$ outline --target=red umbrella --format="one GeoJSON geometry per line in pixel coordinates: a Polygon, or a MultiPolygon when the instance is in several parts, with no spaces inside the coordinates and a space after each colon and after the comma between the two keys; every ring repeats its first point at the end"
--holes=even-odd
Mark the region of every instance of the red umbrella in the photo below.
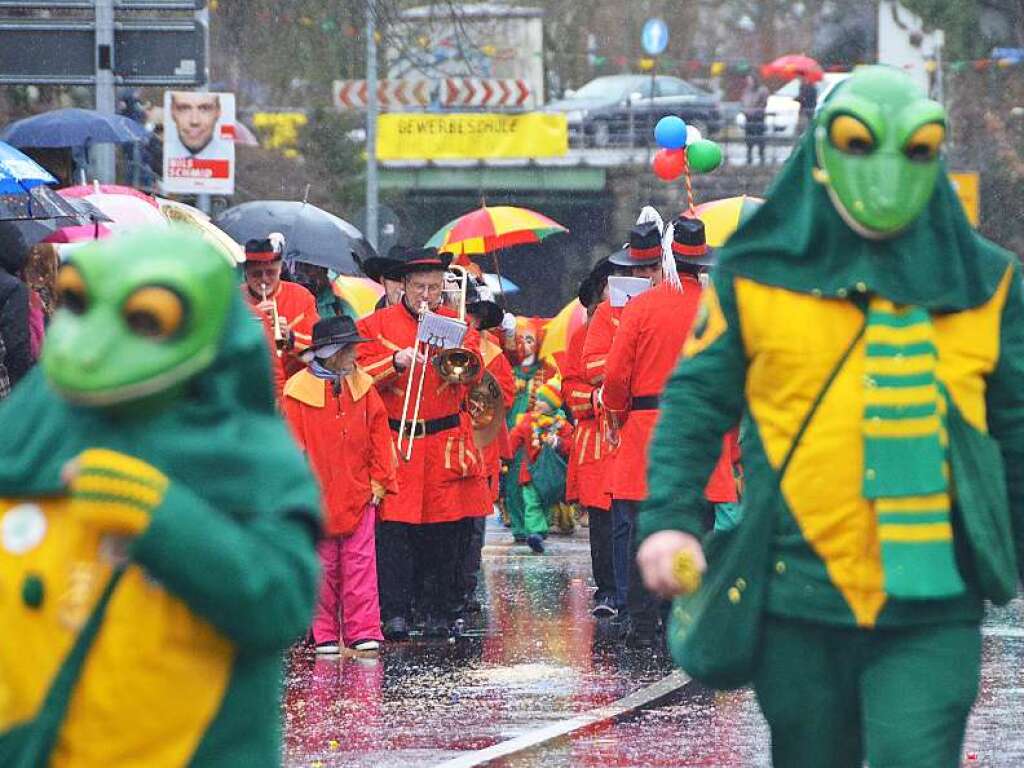
{"type": "Polygon", "coordinates": [[[794,78],[801,77],[813,83],[820,81],[824,75],[821,65],[812,58],[804,55],[791,54],[780,57],[761,67],[761,75],[766,79],[780,79],[788,82],[794,78]]]}

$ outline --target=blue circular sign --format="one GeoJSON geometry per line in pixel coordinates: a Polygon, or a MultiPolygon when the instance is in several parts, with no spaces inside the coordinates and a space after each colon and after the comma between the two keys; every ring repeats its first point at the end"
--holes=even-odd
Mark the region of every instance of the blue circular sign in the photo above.
{"type": "Polygon", "coordinates": [[[666,22],[659,18],[652,18],[645,23],[642,33],[642,44],[645,51],[649,56],[657,56],[663,53],[667,48],[669,37],[669,32],[666,22]]]}

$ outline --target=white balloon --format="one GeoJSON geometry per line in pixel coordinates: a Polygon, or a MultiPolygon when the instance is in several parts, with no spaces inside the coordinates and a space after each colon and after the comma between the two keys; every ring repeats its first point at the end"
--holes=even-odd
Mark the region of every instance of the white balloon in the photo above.
{"type": "Polygon", "coordinates": [[[686,145],[689,146],[703,139],[702,135],[698,129],[692,125],[687,124],[687,130],[686,145]]]}

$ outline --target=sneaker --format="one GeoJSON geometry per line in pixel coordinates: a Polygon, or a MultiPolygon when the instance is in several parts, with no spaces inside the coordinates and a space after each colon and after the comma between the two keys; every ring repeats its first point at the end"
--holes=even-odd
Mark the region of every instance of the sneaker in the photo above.
{"type": "Polygon", "coordinates": [[[406,640],[409,635],[409,627],[405,617],[398,616],[390,619],[383,625],[383,634],[386,639],[392,641],[399,641],[406,640]]]}
{"type": "Polygon", "coordinates": [[[447,621],[440,617],[428,615],[425,624],[423,632],[424,637],[431,638],[447,638],[450,634],[449,629],[449,625],[447,621]]]}
{"type": "Polygon", "coordinates": [[[316,644],[316,655],[335,655],[340,653],[340,646],[338,642],[325,642],[316,644]]]}
{"type": "Polygon", "coordinates": [[[364,640],[360,640],[355,642],[350,645],[351,650],[359,652],[375,652],[379,650],[380,646],[380,642],[374,639],[366,639],[364,640]]]}
{"type": "Polygon", "coordinates": [[[537,554],[543,554],[545,550],[544,546],[543,537],[539,534],[535,534],[528,535],[526,542],[532,551],[537,554]]]}
{"type": "Polygon", "coordinates": [[[618,610],[615,608],[611,599],[606,597],[601,597],[596,603],[591,613],[594,617],[599,619],[608,618],[612,618],[618,615],[618,610]]]}

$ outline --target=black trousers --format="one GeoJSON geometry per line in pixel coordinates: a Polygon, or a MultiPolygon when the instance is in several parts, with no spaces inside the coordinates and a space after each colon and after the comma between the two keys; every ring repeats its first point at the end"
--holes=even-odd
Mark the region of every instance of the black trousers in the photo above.
{"type": "Polygon", "coordinates": [[[419,525],[380,521],[376,528],[376,544],[381,616],[384,622],[396,617],[411,619],[412,602],[415,595],[423,615],[444,618],[448,612],[448,599],[456,576],[459,543],[463,521],[419,525]]]}
{"type": "Polygon", "coordinates": [[[596,585],[595,601],[604,598],[614,601],[616,592],[612,551],[612,512],[593,507],[588,507],[590,548],[593,577],[596,585]]]}
{"type": "Polygon", "coordinates": [[[657,629],[662,607],[662,600],[645,588],[636,559],[638,544],[636,540],[636,523],[640,502],[616,499],[613,504],[620,505],[629,524],[628,539],[629,543],[627,608],[634,631],[639,634],[653,635],[657,629]]]}
{"type": "Polygon", "coordinates": [[[469,598],[475,593],[479,580],[487,517],[476,517],[463,520],[465,527],[464,533],[463,554],[459,561],[460,566],[456,581],[456,587],[460,601],[464,598],[469,598]]]}

